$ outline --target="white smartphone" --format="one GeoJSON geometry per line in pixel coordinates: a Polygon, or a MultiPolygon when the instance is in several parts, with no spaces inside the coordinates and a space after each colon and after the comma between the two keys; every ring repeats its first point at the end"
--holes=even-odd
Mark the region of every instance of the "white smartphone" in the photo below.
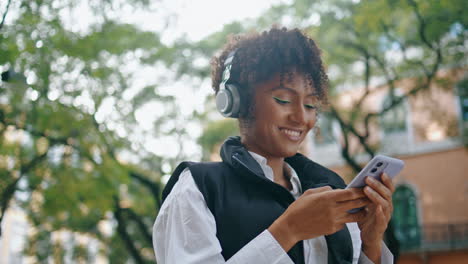
{"type": "MultiPolygon", "coordinates": [[[[350,183],[346,188],[361,188],[366,186],[365,179],[367,177],[371,177],[380,181],[380,177],[382,173],[385,173],[392,179],[401,172],[404,166],[404,162],[401,160],[382,155],[376,155],[359,173],[350,183]]],[[[351,213],[356,212],[363,208],[356,208],[349,211],[351,213]]]]}

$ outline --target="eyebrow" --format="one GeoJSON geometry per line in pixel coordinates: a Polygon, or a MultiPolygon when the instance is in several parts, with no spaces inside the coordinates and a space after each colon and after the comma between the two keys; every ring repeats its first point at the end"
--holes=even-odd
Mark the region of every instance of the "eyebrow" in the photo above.
{"type": "MultiPolygon", "coordinates": [[[[288,91],[297,95],[299,93],[296,90],[288,87],[281,86],[277,86],[273,88],[269,91],[284,90],[288,91]]],[[[311,97],[309,96],[316,97],[318,96],[318,93],[314,92],[312,93],[311,93],[307,95],[305,96],[307,97],[311,97]]]]}

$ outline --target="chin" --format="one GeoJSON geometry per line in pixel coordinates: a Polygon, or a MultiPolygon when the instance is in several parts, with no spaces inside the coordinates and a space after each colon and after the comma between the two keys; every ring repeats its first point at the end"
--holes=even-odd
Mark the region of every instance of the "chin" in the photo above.
{"type": "Polygon", "coordinates": [[[297,153],[298,149],[299,148],[294,148],[296,149],[284,149],[279,152],[280,153],[283,158],[284,156],[284,158],[293,156],[297,153]]]}

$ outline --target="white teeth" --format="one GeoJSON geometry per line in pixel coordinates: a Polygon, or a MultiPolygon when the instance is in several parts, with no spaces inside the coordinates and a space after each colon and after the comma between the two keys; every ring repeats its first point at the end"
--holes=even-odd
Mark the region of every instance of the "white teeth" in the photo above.
{"type": "Polygon", "coordinates": [[[299,137],[301,133],[302,132],[296,131],[295,131],[287,129],[282,129],[283,132],[290,136],[297,137],[299,137]]]}

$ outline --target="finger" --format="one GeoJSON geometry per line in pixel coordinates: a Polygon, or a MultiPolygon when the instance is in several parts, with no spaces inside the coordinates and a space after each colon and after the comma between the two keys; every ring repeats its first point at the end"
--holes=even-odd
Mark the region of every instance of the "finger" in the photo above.
{"type": "Polygon", "coordinates": [[[365,180],[368,186],[369,187],[370,187],[375,191],[377,192],[387,200],[391,200],[392,194],[392,193],[384,184],[377,180],[371,177],[366,177],[366,180],[365,180]]]}
{"type": "Polygon", "coordinates": [[[390,193],[394,193],[395,189],[395,187],[391,178],[385,173],[383,173],[381,177],[383,184],[392,192],[390,193]]]}
{"type": "Polygon", "coordinates": [[[366,195],[374,204],[383,206],[384,208],[388,207],[389,203],[390,202],[383,197],[376,191],[370,187],[368,186],[367,185],[364,189],[364,191],[366,195]]]}
{"type": "Polygon", "coordinates": [[[360,222],[364,220],[367,214],[365,210],[361,210],[361,211],[354,213],[348,213],[340,219],[343,223],[360,222]]]}
{"type": "Polygon", "coordinates": [[[334,190],[329,186],[323,186],[323,187],[307,189],[307,190],[303,193],[307,195],[320,193],[323,192],[330,191],[334,190]]]}
{"type": "Polygon", "coordinates": [[[365,195],[362,189],[363,188],[349,188],[351,189],[346,189],[334,190],[331,192],[327,194],[329,199],[333,200],[337,202],[352,200],[353,200],[365,197],[365,195]]]}
{"type": "Polygon", "coordinates": [[[366,212],[367,217],[372,218],[376,217],[375,216],[375,212],[377,206],[379,206],[374,203],[371,203],[371,204],[365,207],[364,209],[366,212]]]}
{"type": "Polygon", "coordinates": [[[380,207],[382,213],[386,219],[390,219],[391,215],[393,211],[393,206],[391,200],[389,201],[386,200],[382,197],[376,192],[372,189],[366,185],[365,190],[366,194],[372,202],[373,203],[367,206],[366,205],[366,209],[369,209],[369,213],[375,216],[372,217],[376,217],[377,211],[380,207]]]}
{"type": "Polygon", "coordinates": [[[382,206],[378,206],[376,209],[375,215],[376,221],[376,227],[378,228],[382,226],[384,226],[383,230],[384,228],[385,230],[388,223],[388,222],[383,209],[382,206]]]}
{"type": "Polygon", "coordinates": [[[360,208],[365,206],[371,203],[371,201],[366,197],[357,199],[354,200],[338,202],[338,210],[348,211],[355,208],[360,208]]]}
{"type": "MultiPolygon", "coordinates": [[[[371,185],[375,185],[380,187],[376,188],[373,188],[373,190],[379,193],[387,202],[388,203],[381,203],[383,211],[386,215],[391,215],[393,211],[392,196],[393,192],[383,183],[379,181],[372,179],[368,180],[374,182],[370,184],[369,187],[373,187],[371,185]]],[[[387,180],[391,183],[390,184],[391,188],[394,188],[390,178],[389,176],[383,173],[381,176],[382,176],[382,181],[387,180]]]]}

